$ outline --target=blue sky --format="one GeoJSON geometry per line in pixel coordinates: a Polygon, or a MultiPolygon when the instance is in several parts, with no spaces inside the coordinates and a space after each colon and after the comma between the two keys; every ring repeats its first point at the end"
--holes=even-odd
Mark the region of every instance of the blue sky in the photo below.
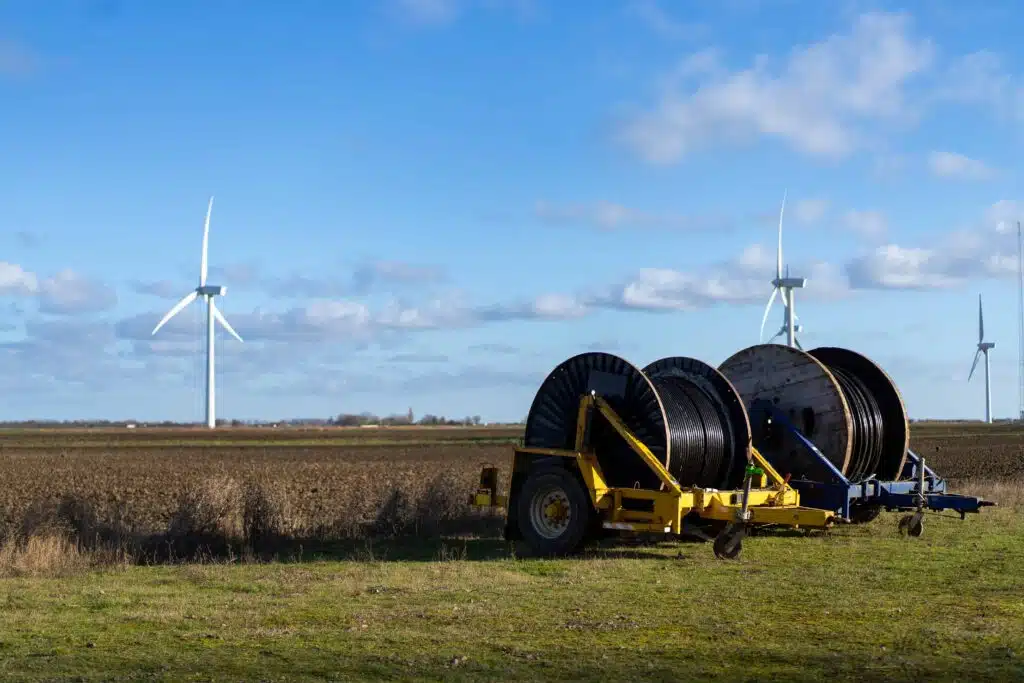
{"type": "MultiPolygon", "coordinates": [[[[215,194],[210,243],[212,281],[229,287],[219,305],[246,343],[218,331],[218,417],[267,419],[355,412],[479,415],[489,421],[524,417],[539,381],[560,361],[588,349],[616,352],[641,366],[665,355],[687,355],[715,364],[756,341],[774,270],[774,232],[783,192],[788,192],[784,253],[794,273],[810,279],[797,301],[804,347],[839,344],[869,355],[895,376],[913,417],[982,417],[983,382],[966,380],[976,341],[977,296],[984,295],[997,418],[1017,414],[1016,230],[1004,230],[1024,214],[1017,164],[1024,130],[1024,69],[1012,2],[964,3],[610,0],[411,0],[227,3],[10,0],[0,6],[0,368],[7,397],[2,418],[202,419],[202,311],[195,303],[154,337],[149,333],[165,311],[196,285],[205,202],[215,194]]],[[[765,338],[782,322],[777,303],[765,338]]]]}

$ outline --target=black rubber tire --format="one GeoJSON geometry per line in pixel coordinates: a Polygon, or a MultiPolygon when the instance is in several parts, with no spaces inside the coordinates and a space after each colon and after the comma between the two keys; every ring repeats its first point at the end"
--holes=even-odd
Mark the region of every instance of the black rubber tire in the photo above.
{"type": "Polygon", "coordinates": [[[908,526],[907,532],[910,537],[920,537],[923,532],[923,518],[918,517],[915,515],[908,526]]]}
{"type": "Polygon", "coordinates": [[[855,506],[851,507],[850,516],[851,523],[856,524],[865,524],[875,520],[880,514],[883,509],[881,505],[871,505],[869,506],[855,506]]]}
{"type": "Polygon", "coordinates": [[[746,528],[743,524],[734,523],[729,525],[722,530],[715,539],[713,545],[714,555],[720,559],[736,559],[740,554],[742,550],[742,541],[745,535],[746,528]]]}
{"type": "Polygon", "coordinates": [[[522,537],[520,547],[528,555],[538,557],[552,557],[569,555],[581,549],[591,530],[594,513],[589,496],[573,472],[561,466],[546,466],[535,469],[528,474],[519,492],[517,504],[517,522],[522,537]],[[531,515],[531,508],[534,498],[544,494],[545,490],[561,491],[568,502],[569,518],[564,529],[555,537],[547,537],[535,528],[531,515]]]}
{"type": "Polygon", "coordinates": [[[898,525],[898,529],[901,534],[905,534],[912,537],[920,537],[923,532],[923,514],[917,512],[907,515],[901,518],[898,525]]]}

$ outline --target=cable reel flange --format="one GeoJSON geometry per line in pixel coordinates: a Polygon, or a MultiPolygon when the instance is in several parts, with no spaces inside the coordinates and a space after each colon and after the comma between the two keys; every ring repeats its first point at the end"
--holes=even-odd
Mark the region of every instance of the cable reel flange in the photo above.
{"type": "MultiPolygon", "coordinates": [[[[606,400],[626,425],[671,473],[671,455],[668,448],[669,434],[665,410],[657,391],[646,375],[628,361],[612,354],[601,352],[588,352],[571,357],[553,369],[538,389],[528,415],[524,435],[524,446],[568,450],[574,449],[580,398],[594,390],[606,400]]],[[[639,487],[647,489],[661,489],[664,485],[605,420],[598,418],[591,421],[590,442],[608,485],[614,487],[639,487]]]]}
{"type": "Polygon", "coordinates": [[[910,433],[907,412],[901,393],[892,378],[877,364],[865,356],[848,349],[836,347],[818,347],[807,352],[830,368],[840,368],[856,376],[868,388],[877,404],[883,421],[882,450],[877,472],[863,474],[875,474],[876,478],[885,481],[897,480],[902,474],[909,448],[910,433]]]}
{"type": "MultiPolygon", "coordinates": [[[[748,410],[755,400],[766,400],[787,416],[836,468],[845,473],[850,462],[853,426],[849,407],[838,381],[823,363],[809,353],[783,345],[759,344],[740,350],[724,361],[717,369],[731,382],[748,410]]],[[[777,447],[773,448],[776,469],[798,475],[797,467],[803,448],[791,434],[782,432],[777,447]]],[[[755,445],[760,441],[761,425],[755,423],[752,428],[755,445]]]]}

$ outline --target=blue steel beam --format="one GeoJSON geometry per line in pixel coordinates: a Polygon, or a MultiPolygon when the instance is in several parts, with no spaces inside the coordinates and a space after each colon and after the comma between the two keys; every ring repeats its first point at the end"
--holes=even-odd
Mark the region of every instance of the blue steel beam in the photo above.
{"type": "MultiPolygon", "coordinates": [[[[855,503],[883,507],[889,510],[912,510],[917,508],[919,500],[918,479],[917,475],[922,459],[912,451],[908,450],[908,457],[899,481],[882,481],[872,478],[853,483],[798,429],[788,417],[768,401],[755,401],[751,407],[752,426],[755,419],[764,418],[768,425],[777,424],[802,446],[803,456],[797,464],[821,480],[817,480],[804,476],[789,479],[789,484],[801,493],[801,505],[835,511],[849,521],[851,508],[855,503]]],[[[925,464],[924,506],[933,511],[955,510],[963,519],[967,513],[978,513],[981,507],[996,505],[981,498],[947,493],[947,482],[925,464]]],[[[772,462],[773,451],[766,444],[754,444],[783,476],[789,475],[782,463],[772,462]]]]}

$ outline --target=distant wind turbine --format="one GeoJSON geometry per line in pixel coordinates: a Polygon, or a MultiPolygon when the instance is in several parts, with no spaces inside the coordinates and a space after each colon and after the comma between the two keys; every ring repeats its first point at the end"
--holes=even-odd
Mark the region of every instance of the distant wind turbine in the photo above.
{"type": "Polygon", "coordinates": [[[199,282],[199,286],[185,296],[173,307],[169,310],[152,331],[151,335],[155,335],[161,327],[198,297],[203,296],[207,302],[206,397],[206,423],[208,428],[216,428],[215,411],[215,390],[214,319],[218,322],[233,336],[241,342],[243,341],[216,306],[214,297],[226,295],[226,286],[207,285],[209,227],[213,201],[211,196],[205,220],[202,249],[199,282]]]}
{"type": "Polygon", "coordinates": [[[789,269],[786,265],[784,278],[783,270],[782,224],[787,192],[784,195],[780,212],[778,234],[777,265],[776,277],[771,281],[773,289],[763,316],[759,339],[763,338],[764,328],[769,312],[777,294],[781,291],[781,298],[784,309],[784,322],[781,328],[769,341],[773,340],[781,335],[786,334],[788,347],[802,348],[795,334],[802,329],[799,325],[795,325],[795,302],[793,290],[797,288],[803,288],[807,282],[805,278],[789,278],[789,269]]]}
{"type": "Polygon", "coordinates": [[[978,335],[979,333],[977,348],[971,370],[968,377],[969,382],[977,365],[980,354],[984,356],[985,386],[985,422],[992,423],[991,406],[990,373],[989,354],[989,350],[995,348],[995,342],[984,342],[984,329],[981,294],[979,296],[979,316],[978,320],[979,328],[978,335]]]}

